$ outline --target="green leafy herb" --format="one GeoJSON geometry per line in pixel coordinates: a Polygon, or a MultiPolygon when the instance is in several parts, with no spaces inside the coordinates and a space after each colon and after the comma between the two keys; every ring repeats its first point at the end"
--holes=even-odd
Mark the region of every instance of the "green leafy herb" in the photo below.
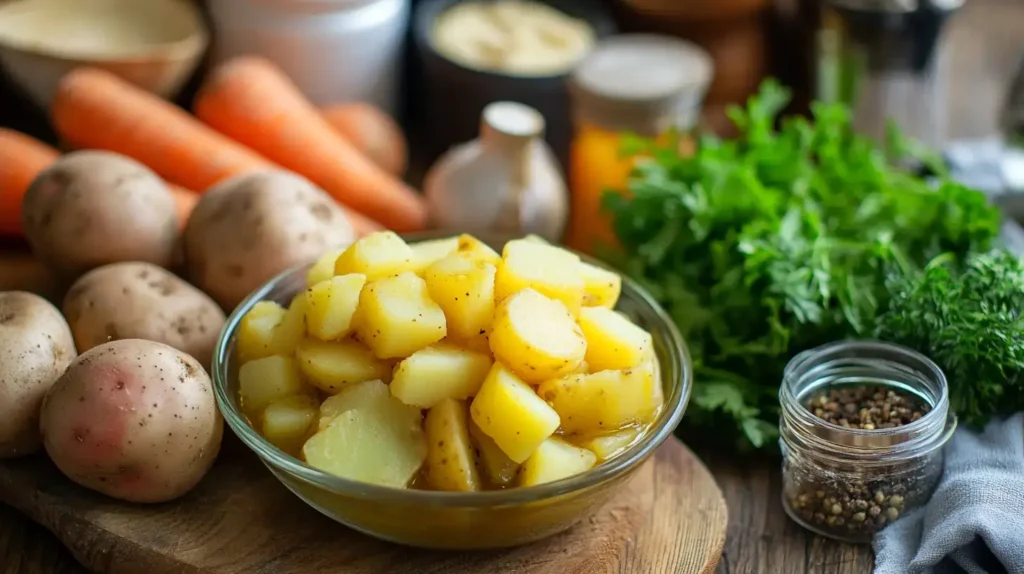
{"type": "Polygon", "coordinates": [[[982,426],[990,416],[1024,410],[1024,266],[1018,256],[1002,251],[970,256],[962,266],[946,255],[938,257],[919,273],[894,275],[890,280],[891,302],[877,320],[876,337],[913,348],[927,355],[943,369],[950,386],[950,404],[964,423],[982,426]]]}
{"type": "Polygon", "coordinates": [[[893,270],[911,272],[938,254],[949,252],[956,260],[988,247],[998,233],[999,215],[982,194],[942,178],[933,185],[897,166],[917,149],[893,129],[889,135],[890,150],[852,132],[850,111],[841,105],[815,104],[811,119],[788,118],[776,129],[776,117],[790,99],[787,90],[769,80],[744,108],[731,108],[729,115],[741,133],[736,140],[702,137],[693,156],[681,157],[677,145],[634,139],[630,150],[650,159],[640,161],[629,182],[628,194],[607,193],[603,205],[611,214],[621,250],[610,255],[610,260],[650,290],[660,300],[686,337],[695,361],[695,386],[685,425],[702,429],[701,436],[726,437],[742,447],[771,445],[777,436],[778,388],[785,363],[798,351],[852,335],[871,335],[877,311],[889,302],[886,278],[893,270]]]}

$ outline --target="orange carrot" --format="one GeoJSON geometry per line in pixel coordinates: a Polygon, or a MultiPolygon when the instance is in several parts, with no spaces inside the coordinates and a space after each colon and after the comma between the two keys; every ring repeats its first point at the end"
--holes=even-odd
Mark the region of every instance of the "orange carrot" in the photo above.
{"type": "Polygon", "coordinates": [[[20,235],[22,231],[21,218],[21,206],[23,197],[28,187],[40,172],[58,158],[59,154],[57,150],[27,135],[5,128],[0,128],[0,235],[20,235]]]}
{"type": "Polygon", "coordinates": [[[168,187],[174,197],[179,219],[179,228],[184,229],[190,215],[199,199],[199,194],[190,190],[168,183],[168,187]]]}
{"type": "Polygon", "coordinates": [[[376,165],[333,129],[320,113],[288,78],[270,62],[258,57],[240,57],[222,65],[212,73],[196,98],[194,110],[198,117],[216,130],[252,148],[271,160],[308,178],[329,193],[338,201],[398,231],[413,231],[425,228],[427,216],[424,202],[414,191],[376,165]]]}
{"type": "Polygon", "coordinates": [[[404,173],[407,165],[407,145],[403,133],[393,118],[379,108],[369,103],[355,102],[332,105],[322,109],[322,114],[329,124],[354,146],[362,152],[379,166],[393,175],[400,176],[404,173]]]}
{"type": "Polygon", "coordinates": [[[272,167],[270,163],[253,151],[225,137],[199,122],[185,111],[107,72],[95,69],[81,68],[65,76],[59,84],[51,109],[53,123],[61,136],[73,147],[110,150],[131,157],[148,166],[169,181],[193,190],[205,190],[225,178],[257,169],[272,167]]]}

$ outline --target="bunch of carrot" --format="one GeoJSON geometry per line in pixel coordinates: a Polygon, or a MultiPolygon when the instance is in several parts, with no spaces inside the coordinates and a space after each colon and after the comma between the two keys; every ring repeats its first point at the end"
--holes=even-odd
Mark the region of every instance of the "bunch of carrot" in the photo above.
{"type": "MultiPolygon", "coordinates": [[[[357,233],[363,234],[385,226],[398,231],[416,231],[426,227],[426,210],[421,197],[398,178],[406,163],[406,148],[401,132],[386,115],[365,104],[349,104],[320,110],[313,106],[287,77],[270,62],[251,56],[229,61],[212,72],[196,98],[193,115],[109,73],[84,67],[63,77],[51,106],[52,123],[63,140],[72,148],[108,150],[128,156],[150,167],[172,185],[184,219],[202,192],[225,179],[256,170],[283,168],[296,172],[317,184],[344,206],[357,233]]],[[[20,198],[33,178],[59,155],[57,151],[22,134],[0,130],[0,234],[19,233],[20,198]]]]}

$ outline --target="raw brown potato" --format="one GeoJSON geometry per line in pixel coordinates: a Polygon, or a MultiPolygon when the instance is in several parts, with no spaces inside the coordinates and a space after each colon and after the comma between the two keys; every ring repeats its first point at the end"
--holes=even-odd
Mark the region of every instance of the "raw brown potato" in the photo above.
{"type": "Polygon", "coordinates": [[[72,480],[86,487],[119,499],[134,502],[163,502],[179,497],[195,486],[207,472],[217,456],[221,443],[223,424],[215,403],[211,382],[203,368],[194,358],[164,344],[136,339],[126,339],[97,346],[77,357],[49,391],[42,407],[40,425],[46,451],[59,469],[72,480]]]}
{"type": "Polygon", "coordinates": [[[508,366],[514,373],[527,382],[536,383],[568,374],[577,370],[586,353],[587,345],[579,326],[564,304],[528,288],[509,296],[498,305],[489,339],[490,346],[495,358],[508,366]]]}
{"type": "Polygon", "coordinates": [[[103,151],[76,151],[63,156],[38,176],[26,192],[22,206],[22,221],[26,236],[35,254],[63,278],[72,279],[95,267],[121,261],[143,261],[166,267],[173,263],[178,235],[178,218],[175,200],[165,183],[152,171],[130,158],[103,151]]]}
{"type": "Polygon", "coordinates": [[[39,429],[39,413],[45,394],[74,358],[76,354],[73,339],[67,323],[55,307],[37,295],[18,291],[0,292],[0,459],[34,453],[41,445],[39,429]]]}
{"type": "Polygon", "coordinates": [[[462,401],[447,399],[430,408],[425,418],[424,425],[429,447],[426,462],[426,477],[431,486],[439,490],[468,492],[482,490],[469,435],[467,409],[462,401]]]}
{"type": "Polygon", "coordinates": [[[209,367],[216,342],[225,321],[224,313],[212,299],[188,283],[162,268],[143,262],[124,262],[106,265],[93,270],[80,277],[66,295],[62,309],[73,333],[77,348],[82,352],[107,342],[122,339],[144,339],[167,344],[196,358],[205,367],[209,367]]]}
{"type": "Polygon", "coordinates": [[[327,251],[350,243],[355,235],[341,208],[324,192],[302,177],[282,170],[250,174],[230,179],[204,193],[188,222],[184,234],[184,250],[189,279],[226,309],[232,309],[247,295],[269,279],[294,266],[313,261],[327,251]]]}

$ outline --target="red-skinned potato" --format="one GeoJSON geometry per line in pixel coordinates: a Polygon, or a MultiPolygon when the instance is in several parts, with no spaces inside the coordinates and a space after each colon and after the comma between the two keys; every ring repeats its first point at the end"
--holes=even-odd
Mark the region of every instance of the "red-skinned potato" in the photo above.
{"type": "Polygon", "coordinates": [[[24,291],[0,292],[0,459],[24,455],[37,451],[40,445],[39,424],[39,412],[45,394],[73,359],[76,353],[70,330],[60,313],[54,306],[40,297],[24,291]]]}
{"type": "Polygon", "coordinates": [[[149,503],[163,502],[182,496],[195,486],[211,467],[219,451],[223,430],[223,421],[216,406],[210,378],[194,358],[164,344],[138,339],[126,339],[98,346],[80,355],[50,389],[43,403],[40,424],[45,449],[55,464],[67,477],[83,486],[122,500],[149,503]]]}

